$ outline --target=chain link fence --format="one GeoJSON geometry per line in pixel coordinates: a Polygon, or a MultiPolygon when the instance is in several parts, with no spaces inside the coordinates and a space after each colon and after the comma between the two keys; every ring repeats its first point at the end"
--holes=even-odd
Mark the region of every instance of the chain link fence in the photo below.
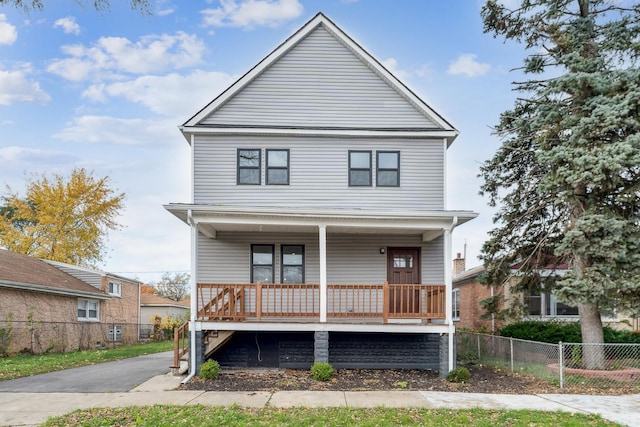
{"type": "Polygon", "coordinates": [[[51,322],[3,320],[0,324],[0,356],[20,354],[32,354],[55,353],[106,347],[113,347],[125,344],[132,344],[142,341],[154,339],[154,324],[125,323],[119,322],[110,323],[92,322],[51,322]]]}
{"type": "Polygon", "coordinates": [[[552,344],[491,335],[460,331],[456,333],[457,357],[460,363],[475,363],[495,366],[515,372],[532,374],[562,388],[573,386],[593,388],[640,388],[640,344],[598,344],[564,343],[552,344]]]}

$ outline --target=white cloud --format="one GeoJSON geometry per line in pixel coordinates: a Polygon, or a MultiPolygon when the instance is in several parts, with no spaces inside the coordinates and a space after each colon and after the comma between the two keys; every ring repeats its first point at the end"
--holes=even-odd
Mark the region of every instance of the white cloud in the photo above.
{"type": "Polygon", "coordinates": [[[303,7],[298,0],[240,0],[239,2],[235,0],[220,0],[220,8],[210,9],[206,9],[201,12],[204,17],[203,21],[205,26],[222,27],[226,26],[231,27],[238,27],[249,29],[260,26],[276,27],[289,20],[299,17],[303,11],[303,7]]]}
{"type": "Polygon", "coordinates": [[[166,120],[124,119],[106,116],[85,115],[74,119],[62,130],[52,137],[65,141],[96,144],[135,145],[153,145],[162,146],[167,139],[167,135],[173,135],[176,131],[176,124],[166,120]]]}
{"type": "Polygon", "coordinates": [[[7,22],[6,21],[6,17],[4,14],[0,14],[0,45],[11,45],[16,41],[18,34],[15,26],[7,22]]]}
{"type": "Polygon", "coordinates": [[[51,151],[14,146],[10,146],[0,149],[0,163],[7,165],[13,165],[23,167],[30,166],[31,168],[40,166],[63,165],[72,164],[77,161],[77,157],[60,151],[51,151]]]}
{"type": "Polygon", "coordinates": [[[80,33],[80,26],[75,22],[75,18],[71,16],[67,16],[59,19],[54,22],[53,28],[58,28],[58,27],[63,29],[64,33],[68,34],[72,34],[79,35],[80,33]]]}
{"type": "Polygon", "coordinates": [[[39,83],[29,79],[27,76],[31,71],[29,64],[22,64],[20,69],[10,71],[0,70],[0,105],[9,106],[17,102],[46,104],[51,100],[50,96],[40,88],[39,83]]]}
{"type": "Polygon", "coordinates": [[[124,37],[102,37],[89,48],[82,45],[67,45],[62,47],[63,52],[70,58],[54,60],[46,70],[69,80],[78,81],[89,79],[97,80],[122,78],[122,73],[135,74],[142,74],[189,67],[199,64],[202,60],[202,56],[206,48],[203,42],[197,36],[178,31],[175,35],[150,35],[142,37],[139,41],[134,43],[124,37]]]}
{"type": "Polygon", "coordinates": [[[411,73],[398,68],[398,64],[396,58],[388,58],[388,59],[381,61],[382,65],[386,68],[398,78],[401,79],[407,78],[411,76],[411,73]]]}
{"type": "Polygon", "coordinates": [[[220,72],[206,72],[197,70],[187,75],[181,75],[174,73],[164,76],[143,76],[131,81],[91,86],[83,93],[83,97],[100,102],[106,101],[108,97],[122,97],[130,101],[144,105],[152,111],[159,114],[180,118],[187,114],[193,113],[204,106],[235,81],[236,77],[220,72]],[[184,96],[187,92],[190,96],[184,96]]]}
{"type": "Polygon", "coordinates": [[[174,13],[175,11],[174,9],[170,8],[166,9],[158,10],[156,13],[156,15],[161,16],[167,16],[174,13]]]}
{"type": "Polygon", "coordinates": [[[473,77],[483,75],[489,72],[491,68],[490,64],[482,63],[476,61],[477,55],[475,54],[461,54],[458,58],[449,65],[448,73],[455,75],[459,75],[462,74],[468,77],[473,77]]]}

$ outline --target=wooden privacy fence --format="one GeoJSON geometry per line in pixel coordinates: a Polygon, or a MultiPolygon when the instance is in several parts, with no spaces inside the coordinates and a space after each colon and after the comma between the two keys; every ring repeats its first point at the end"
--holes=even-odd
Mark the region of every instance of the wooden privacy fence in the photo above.
{"type": "MultiPolygon", "coordinates": [[[[274,319],[294,319],[319,321],[320,313],[320,284],[264,284],[259,282],[254,284],[198,284],[197,301],[198,310],[197,315],[199,320],[260,321],[265,318],[274,319]]],[[[327,289],[327,318],[347,319],[354,318],[387,321],[394,318],[401,318],[429,320],[445,318],[445,285],[409,284],[328,284],[327,289]]]]}

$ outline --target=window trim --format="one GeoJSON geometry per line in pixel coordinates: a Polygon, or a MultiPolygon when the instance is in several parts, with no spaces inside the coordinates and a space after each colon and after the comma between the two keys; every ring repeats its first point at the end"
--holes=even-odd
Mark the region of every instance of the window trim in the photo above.
{"type": "Polygon", "coordinates": [[[122,295],[122,283],[113,281],[109,281],[108,284],[108,290],[110,295],[121,297],[122,295]],[[112,292],[112,285],[114,285],[114,290],[117,286],[117,292],[112,292]]]}
{"type": "Polygon", "coordinates": [[[548,319],[560,318],[561,319],[574,319],[579,317],[579,314],[557,314],[558,304],[563,304],[575,308],[575,307],[558,301],[556,296],[551,292],[546,292],[543,290],[530,290],[523,292],[522,296],[523,300],[523,303],[527,310],[525,317],[533,318],[548,319]],[[540,314],[531,314],[529,311],[530,306],[529,301],[533,298],[539,299],[540,314]],[[532,293],[537,293],[537,295],[533,295],[532,293]]]}
{"type": "Polygon", "coordinates": [[[258,148],[238,148],[236,157],[237,173],[237,179],[236,181],[237,185],[262,185],[262,149],[258,148]],[[258,151],[258,166],[240,166],[240,153],[243,151],[258,151]],[[258,183],[252,182],[253,183],[240,182],[240,170],[258,170],[258,183]]]}
{"type": "Polygon", "coordinates": [[[265,171],[265,181],[266,185],[290,185],[290,149],[265,149],[265,164],[266,162],[265,171]],[[287,152],[287,167],[279,166],[269,166],[269,152],[287,152]],[[273,183],[269,182],[269,170],[286,170],[287,176],[286,183],[273,183]]]}
{"type": "Polygon", "coordinates": [[[255,283],[254,278],[254,266],[271,266],[272,272],[272,283],[276,283],[275,277],[276,273],[275,268],[275,255],[276,257],[275,249],[275,245],[273,244],[255,243],[257,244],[251,244],[250,255],[250,283],[255,283]],[[254,264],[253,260],[254,248],[257,246],[266,246],[271,247],[271,253],[272,257],[271,264],[254,264]]]}
{"type": "Polygon", "coordinates": [[[77,315],[78,321],[100,321],[100,304],[99,300],[96,300],[88,298],[78,298],[77,305],[77,315]],[[96,303],[96,317],[89,317],[89,303],[96,303]],[[85,309],[86,313],[86,317],[81,317],[78,312],[80,309],[80,302],[83,301],[86,303],[85,309]]]}
{"type": "Polygon", "coordinates": [[[348,150],[348,183],[349,187],[373,187],[372,170],[372,150],[348,150]],[[369,155],[369,168],[355,168],[351,166],[352,161],[351,154],[353,153],[364,153],[369,155]],[[369,184],[356,184],[352,183],[351,174],[352,171],[368,171],[369,175],[369,184]]]}
{"type": "Polygon", "coordinates": [[[306,283],[305,253],[305,244],[280,244],[280,283],[283,284],[284,282],[284,267],[296,267],[300,266],[302,269],[302,284],[306,283]],[[302,258],[300,265],[296,264],[284,264],[284,252],[283,248],[286,246],[297,246],[301,248],[301,252],[302,258]]]}
{"type": "Polygon", "coordinates": [[[376,152],[376,187],[400,187],[400,151],[394,150],[381,150],[376,152]],[[397,154],[397,163],[396,168],[383,168],[379,167],[380,163],[380,154],[397,154]],[[380,184],[379,179],[379,172],[396,172],[397,176],[397,184],[395,185],[380,184]]]}
{"type": "Polygon", "coordinates": [[[455,321],[460,321],[460,316],[461,312],[460,307],[460,290],[461,289],[457,288],[452,290],[452,320],[455,321]]]}

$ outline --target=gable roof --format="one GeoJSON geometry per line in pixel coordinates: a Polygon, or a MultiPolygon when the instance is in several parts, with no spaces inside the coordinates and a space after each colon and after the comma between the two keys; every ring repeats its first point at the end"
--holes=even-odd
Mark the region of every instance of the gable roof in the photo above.
{"type": "Polygon", "coordinates": [[[4,287],[39,292],[49,293],[70,296],[81,296],[99,299],[110,299],[108,295],[85,282],[74,277],[52,266],[40,259],[6,250],[0,248],[0,287],[4,287]]]}
{"type": "MultiPolygon", "coordinates": [[[[395,97],[407,104],[402,114],[422,117],[421,126],[417,126],[414,119],[411,126],[389,129],[377,126],[371,127],[373,131],[391,133],[401,131],[409,133],[446,138],[450,144],[458,133],[452,125],[428,105],[392,74],[385,67],[338,27],[322,13],[318,14],[210,103],[183,124],[181,130],[189,141],[189,135],[203,131],[210,131],[216,128],[242,128],[243,124],[236,122],[214,122],[209,118],[218,114],[243,91],[256,84],[257,80],[274,68],[274,64],[289,54],[306,40],[321,30],[329,34],[323,40],[332,39],[334,44],[339,44],[351,59],[356,58],[361,64],[360,68],[373,75],[387,93],[393,93],[395,97]]],[[[267,118],[257,124],[249,123],[249,131],[256,132],[256,126],[263,132],[267,129],[273,130],[280,127],[279,132],[293,131],[293,126],[283,123],[274,123],[267,118]]],[[[300,88],[308,88],[321,96],[324,88],[319,87],[320,83],[313,83],[314,79],[301,76],[300,88]]],[[[328,131],[343,131],[347,128],[341,127],[341,123],[333,127],[327,127],[327,123],[320,122],[318,126],[309,125],[299,126],[307,130],[312,129],[328,131]]],[[[320,76],[324,71],[320,63],[307,64],[306,70],[320,76]]],[[[368,101],[376,100],[375,106],[371,106],[370,110],[375,107],[384,112],[383,102],[374,96],[369,95],[368,101]]],[[[282,88],[291,83],[291,79],[298,79],[299,74],[286,74],[282,88]]],[[[256,101],[250,95],[246,107],[253,108],[256,101]]],[[[308,94],[297,94],[303,103],[308,94]]],[[[268,88],[275,80],[270,80],[262,85],[268,88]]],[[[309,58],[297,60],[301,63],[309,62],[309,58]]],[[[368,91],[364,90],[360,93],[365,97],[368,91]]],[[[399,116],[400,126],[405,122],[399,116]]],[[[279,106],[277,102],[271,101],[273,106],[279,106]]],[[[316,122],[313,116],[309,121],[316,122]]],[[[243,115],[250,116],[246,112],[246,108],[243,115]]],[[[244,111],[239,106],[238,111],[244,111]]]]}
{"type": "Polygon", "coordinates": [[[143,283],[136,279],[133,279],[96,269],[78,266],[61,262],[48,260],[42,260],[45,262],[68,274],[73,276],[80,280],[100,289],[102,285],[102,278],[112,279],[126,281],[140,286],[143,283]]]}
{"type": "Polygon", "coordinates": [[[168,298],[153,294],[141,293],[141,306],[148,306],[152,307],[157,306],[168,306],[187,309],[190,308],[190,304],[189,300],[176,301],[168,298]]]}

